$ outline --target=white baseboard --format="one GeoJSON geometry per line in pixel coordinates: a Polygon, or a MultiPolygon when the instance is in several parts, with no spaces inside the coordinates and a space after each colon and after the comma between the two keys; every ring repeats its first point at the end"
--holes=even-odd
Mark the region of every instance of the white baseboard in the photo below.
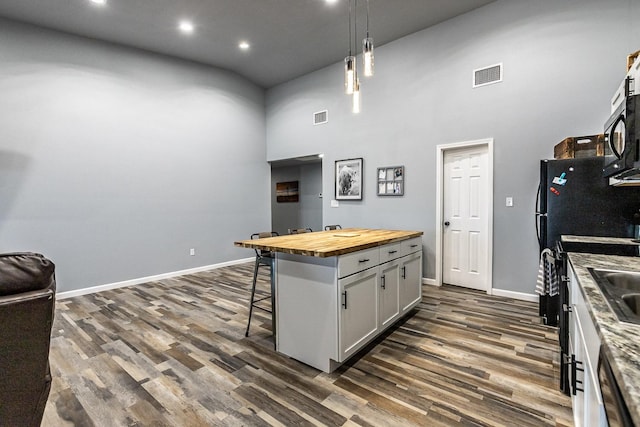
{"type": "MultiPolygon", "coordinates": [[[[215,264],[209,265],[171,272],[123,281],[70,291],[62,292],[56,294],[56,299],[60,300],[73,297],[129,286],[185,275],[249,262],[255,259],[251,257],[215,264]]],[[[532,302],[538,302],[540,297],[536,294],[530,294],[493,288],[491,292],[492,295],[510,298],[532,302]]],[[[437,286],[435,279],[422,277],[422,285],[437,286]]]]}
{"type": "Polygon", "coordinates": [[[422,284],[424,285],[437,286],[436,283],[435,279],[428,278],[424,278],[423,276],[422,280],[422,284]]]}
{"type": "Polygon", "coordinates": [[[151,276],[138,278],[109,284],[102,285],[64,292],[56,293],[56,299],[58,300],[109,290],[129,286],[175,277],[183,275],[195,273],[244,263],[252,261],[256,258],[253,257],[236,260],[210,265],[198,267],[151,276]]]}
{"type": "Polygon", "coordinates": [[[493,288],[491,291],[491,295],[504,297],[516,299],[525,301],[534,302],[538,302],[540,297],[536,294],[531,294],[512,291],[493,288]]]}
{"type": "MultiPolygon", "coordinates": [[[[536,294],[530,294],[512,291],[493,288],[489,293],[491,295],[504,297],[526,301],[533,302],[538,302],[540,297],[536,294]]],[[[425,285],[437,286],[435,279],[427,278],[422,278],[422,284],[425,285]]]]}

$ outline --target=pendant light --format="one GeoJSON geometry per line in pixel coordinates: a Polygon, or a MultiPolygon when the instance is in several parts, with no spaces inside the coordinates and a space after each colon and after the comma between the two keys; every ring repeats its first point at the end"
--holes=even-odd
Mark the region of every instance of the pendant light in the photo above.
{"type": "MultiPolygon", "coordinates": [[[[361,107],[360,86],[360,82],[357,71],[356,58],[352,53],[352,49],[357,50],[358,43],[357,28],[357,10],[358,0],[348,0],[348,43],[349,41],[348,56],[344,58],[345,88],[345,93],[352,96],[352,112],[356,114],[360,113],[361,107]],[[352,31],[352,24],[353,26],[353,34],[352,31]]],[[[367,0],[367,32],[362,44],[363,48],[363,67],[365,75],[369,76],[373,75],[373,40],[369,35],[369,1],[367,0]]]]}
{"type": "Polygon", "coordinates": [[[364,76],[369,77],[374,74],[374,49],[373,38],[370,37],[369,32],[369,0],[367,0],[367,21],[366,36],[363,40],[362,46],[363,66],[364,76]]]}
{"type": "MultiPolygon", "coordinates": [[[[357,72],[357,68],[354,71],[354,90],[352,96],[352,112],[356,114],[360,112],[360,83],[357,72]]],[[[354,15],[353,19],[354,21],[353,28],[354,26],[353,44],[354,50],[357,50],[357,4],[358,0],[354,0],[354,15]]]]}
{"type": "MultiPolygon", "coordinates": [[[[360,113],[360,82],[357,73],[357,68],[354,72],[354,90],[352,96],[352,113],[356,114],[360,113]]],[[[357,1],[359,0],[354,0],[354,7],[355,11],[354,16],[354,33],[353,42],[354,50],[358,49],[357,48],[357,1]]]]}
{"type": "Polygon", "coordinates": [[[349,52],[348,56],[344,58],[345,74],[345,93],[351,96],[354,92],[356,81],[357,76],[356,75],[357,72],[356,67],[356,58],[352,55],[351,42],[351,14],[352,16],[351,0],[349,0],[349,9],[348,17],[349,35],[348,39],[349,47],[349,52]]]}

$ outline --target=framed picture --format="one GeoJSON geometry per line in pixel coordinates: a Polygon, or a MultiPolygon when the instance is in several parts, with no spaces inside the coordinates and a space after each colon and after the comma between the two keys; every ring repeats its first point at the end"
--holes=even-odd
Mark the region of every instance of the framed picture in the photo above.
{"type": "Polygon", "coordinates": [[[294,203],[299,201],[298,181],[292,181],[288,182],[284,182],[276,183],[276,199],[277,203],[294,203]]]}
{"type": "Polygon", "coordinates": [[[353,159],[339,160],[335,162],[335,194],[336,200],[362,200],[363,182],[362,178],[363,170],[363,158],[357,158],[353,159]]]}
{"type": "Polygon", "coordinates": [[[377,174],[378,179],[377,186],[378,189],[377,194],[380,196],[404,196],[404,183],[405,185],[404,176],[404,166],[393,166],[391,167],[382,167],[377,169],[378,173],[377,174]]]}

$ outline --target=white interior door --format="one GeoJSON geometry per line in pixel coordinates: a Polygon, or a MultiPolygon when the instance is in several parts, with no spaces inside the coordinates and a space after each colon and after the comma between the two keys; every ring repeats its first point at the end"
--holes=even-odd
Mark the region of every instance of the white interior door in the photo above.
{"type": "Polygon", "coordinates": [[[488,290],[488,273],[487,269],[489,217],[489,210],[487,193],[489,189],[488,180],[488,147],[484,145],[448,150],[444,152],[443,165],[443,248],[442,258],[443,282],[449,284],[482,290],[488,290]]]}

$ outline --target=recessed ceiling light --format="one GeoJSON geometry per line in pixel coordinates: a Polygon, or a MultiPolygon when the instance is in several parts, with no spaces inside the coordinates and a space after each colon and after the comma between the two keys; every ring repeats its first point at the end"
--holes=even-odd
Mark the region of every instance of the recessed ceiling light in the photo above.
{"type": "Polygon", "coordinates": [[[188,34],[193,33],[194,29],[194,25],[190,21],[182,20],[184,21],[180,21],[179,26],[180,31],[181,31],[188,34]]]}
{"type": "Polygon", "coordinates": [[[106,0],[89,0],[93,3],[99,5],[104,5],[106,4],[106,0]]]}
{"type": "Polygon", "coordinates": [[[338,1],[336,0],[326,0],[326,3],[329,4],[334,4],[338,1]]]}
{"type": "Polygon", "coordinates": [[[241,41],[238,46],[240,49],[244,50],[248,50],[250,48],[250,44],[246,41],[241,41]]]}

